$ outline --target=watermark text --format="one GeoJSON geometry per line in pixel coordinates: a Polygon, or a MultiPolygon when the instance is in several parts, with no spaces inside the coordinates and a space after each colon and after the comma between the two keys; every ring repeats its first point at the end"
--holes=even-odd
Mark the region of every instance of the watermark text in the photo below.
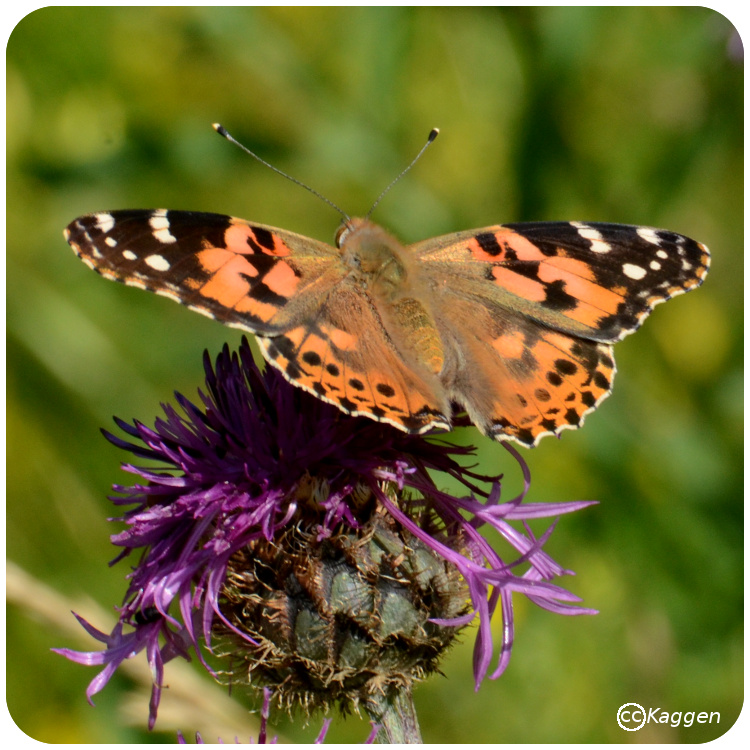
{"type": "Polygon", "coordinates": [[[655,707],[647,709],[636,703],[626,703],[619,708],[617,714],[618,725],[625,731],[638,731],[647,724],[667,724],[673,727],[681,727],[688,728],[696,724],[720,724],[720,712],[692,711],[669,711],[660,707],[655,707]]]}

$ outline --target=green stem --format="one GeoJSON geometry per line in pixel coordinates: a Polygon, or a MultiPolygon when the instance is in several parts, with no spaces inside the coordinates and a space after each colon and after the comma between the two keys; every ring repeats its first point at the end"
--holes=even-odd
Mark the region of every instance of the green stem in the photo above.
{"type": "Polygon", "coordinates": [[[423,744],[416,712],[413,701],[411,687],[405,687],[389,696],[372,697],[364,707],[372,720],[380,724],[380,729],[375,739],[375,744],[423,744]]]}

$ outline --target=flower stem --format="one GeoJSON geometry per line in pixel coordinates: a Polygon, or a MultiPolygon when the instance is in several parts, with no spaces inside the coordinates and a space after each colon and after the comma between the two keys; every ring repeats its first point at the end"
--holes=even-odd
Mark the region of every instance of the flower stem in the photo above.
{"type": "Polygon", "coordinates": [[[403,688],[390,696],[372,697],[365,707],[372,720],[381,725],[375,739],[375,744],[423,744],[416,712],[413,701],[411,686],[403,688]]]}

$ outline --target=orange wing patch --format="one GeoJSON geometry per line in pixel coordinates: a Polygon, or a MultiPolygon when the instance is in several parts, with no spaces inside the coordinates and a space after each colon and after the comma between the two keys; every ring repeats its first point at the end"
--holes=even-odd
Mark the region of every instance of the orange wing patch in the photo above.
{"type": "Polygon", "coordinates": [[[225,230],[224,242],[227,247],[232,248],[237,252],[260,253],[281,257],[285,257],[291,255],[291,250],[278,235],[264,227],[250,225],[242,219],[231,219],[230,226],[225,230]]]}
{"type": "Polygon", "coordinates": [[[611,346],[575,338],[552,331],[543,331],[535,342],[518,358],[509,358],[505,361],[509,377],[496,391],[501,397],[495,400],[488,422],[487,431],[494,437],[509,436],[528,446],[536,445],[543,435],[559,433],[562,429],[579,427],[583,422],[585,415],[594,410],[611,391],[615,368],[611,346]]]}

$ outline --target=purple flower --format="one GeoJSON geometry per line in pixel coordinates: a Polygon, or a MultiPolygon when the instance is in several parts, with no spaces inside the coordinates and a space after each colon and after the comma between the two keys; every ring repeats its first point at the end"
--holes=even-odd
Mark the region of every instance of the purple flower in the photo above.
{"type": "MultiPolygon", "coordinates": [[[[168,404],[152,430],[136,420],[132,426],[116,419],[127,440],[104,431],[108,440],[139,458],[158,463],[158,468],[123,464],[123,469],[139,477],[134,486],[115,486],[114,504],[129,507],[120,518],[128,527],[111,539],[123,551],[115,560],[139,552],[113,633],[102,633],[78,617],[85,630],[106,645],[103,651],[83,653],[60,648],[55,651],[79,663],[104,667],[86,690],[89,700],[101,690],[121,663],[145,649],[153,677],[149,727],[155,724],[165,663],[178,655],[189,660],[191,649],[213,675],[205,657],[216,641],[236,659],[244,646],[247,675],[265,685],[290,662],[287,654],[256,663],[278,643],[279,633],[298,626],[288,621],[289,601],[279,601],[279,590],[294,598],[294,607],[338,586],[344,598],[307,613],[312,627],[331,622],[330,611],[374,632],[378,644],[384,643],[383,566],[389,565],[388,581],[398,580],[415,612],[398,609],[398,618],[416,622],[398,635],[417,661],[386,680],[406,686],[433,670],[440,652],[458,630],[479,615],[473,667],[477,689],[489,671],[494,647],[489,623],[499,606],[503,623],[498,662],[489,676],[496,679],[508,665],[514,636],[512,595],[519,592],[541,607],[565,615],[594,613],[574,605],[580,600],[551,580],[568,573],[542,549],[555,525],[537,538],[526,523],[529,519],[559,515],[586,507],[590,502],[539,504],[522,502],[529,488],[529,469],[514,447],[502,443],[524,472],[525,487],[519,497],[500,503],[501,478],[477,475],[459,463],[474,450],[403,432],[365,417],[353,418],[290,384],[272,367],[260,373],[245,339],[236,354],[225,346],[214,366],[205,354],[206,389],[197,405],[175,394],[184,415],[168,404]],[[511,561],[500,556],[478,531],[485,524],[491,526],[518,552],[511,561]],[[435,478],[443,473],[466,487],[465,497],[454,497],[438,489],[435,478]],[[381,608],[364,623],[361,602],[376,600],[381,608]],[[316,581],[301,597],[293,586],[306,577],[316,581]],[[256,624],[248,623],[248,611],[264,606],[256,624]],[[283,545],[290,544],[307,558],[288,553],[283,545]]],[[[374,671],[369,641],[364,651],[353,656],[357,674],[374,671]]],[[[313,688],[301,687],[281,704],[312,700],[313,688]]],[[[332,701],[355,705],[358,699],[344,689],[332,701]]]]}

